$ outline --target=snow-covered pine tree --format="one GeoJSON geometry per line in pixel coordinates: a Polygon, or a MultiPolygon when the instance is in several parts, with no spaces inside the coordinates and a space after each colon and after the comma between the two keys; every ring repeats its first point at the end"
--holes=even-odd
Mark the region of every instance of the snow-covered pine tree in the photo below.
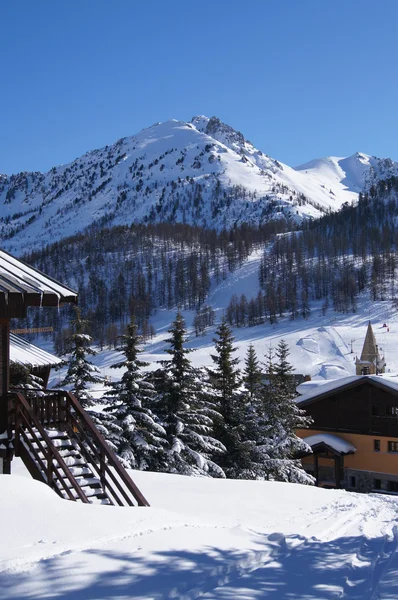
{"type": "Polygon", "coordinates": [[[187,333],[182,315],[178,312],[169,330],[170,336],[166,341],[171,345],[166,351],[172,358],[168,361],[161,361],[162,368],[156,379],[159,396],[157,413],[161,420],[167,433],[169,462],[168,471],[188,475],[202,476],[225,477],[224,473],[212,458],[226,451],[221,443],[213,437],[213,420],[220,417],[209,395],[205,393],[200,378],[199,371],[193,367],[187,355],[191,350],[184,347],[187,333]]]}
{"type": "Polygon", "coordinates": [[[215,434],[217,438],[226,448],[226,452],[218,458],[218,462],[229,478],[242,478],[250,467],[250,447],[244,440],[245,418],[244,396],[239,392],[240,382],[239,371],[237,367],[239,360],[231,355],[237,350],[233,346],[233,338],[232,333],[224,318],[216,331],[216,337],[214,338],[216,354],[211,355],[214,365],[214,369],[208,368],[209,382],[213,390],[213,395],[218,401],[220,413],[222,418],[215,421],[215,434]]]}
{"type": "Polygon", "coordinates": [[[264,375],[261,370],[254,347],[250,344],[245,360],[245,367],[243,371],[243,382],[244,388],[243,393],[245,410],[244,427],[244,432],[243,434],[246,447],[250,457],[245,470],[241,472],[241,477],[247,479],[268,479],[270,470],[269,440],[270,434],[270,427],[268,419],[264,411],[264,375]]]}
{"type": "Polygon", "coordinates": [[[94,405],[95,401],[89,389],[92,384],[103,383],[103,379],[99,374],[99,369],[89,361],[88,356],[94,356],[98,353],[90,347],[91,337],[85,332],[87,327],[88,322],[81,317],[81,313],[79,307],[74,307],[75,316],[71,323],[71,328],[72,332],[66,341],[67,354],[69,355],[67,363],[68,367],[67,373],[64,380],[60,383],[60,387],[67,386],[76,397],[84,409],[94,405]]]}
{"type": "Polygon", "coordinates": [[[112,427],[110,434],[111,440],[115,448],[125,467],[143,470],[161,471],[166,469],[166,457],[165,453],[166,441],[166,431],[157,421],[151,409],[154,405],[154,399],[156,394],[153,384],[144,379],[141,369],[149,364],[139,360],[138,356],[141,351],[139,347],[140,342],[134,317],[132,317],[122,338],[122,344],[117,349],[124,354],[124,359],[112,365],[111,368],[125,368],[124,372],[120,380],[113,383],[111,390],[107,393],[105,399],[111,402],[106,412],[114,418],[114,423],[109,423],[112,427]]]}
{"type": "Polygon", "coordinates": [[[314,484],[314,479],[303,470],[300,460],[294,457],[302,451],[311,452],[309,446],[300,438],[296,434],[296,429],[305,428],[311,423],[311,418],[307,416],[303,410],[298,407],[294,399],[297,395],[293,375],[293,367],[288,361],[289,350],[285,340],[280,340],[275,353],[277,360],[274,364],[272,350],[269,351],[267,368],[268,374],[268,383],[264,391],[264,409],[268,424],[268,428],[264,430],[264,452],[269,455],[270,459],[268,463],[269,472],[273,479],[280,481],[285,481],[308,484],[314,484]]]}
{"type": "Polygon", "coordinates": [[[12,372],[14,381],[12,382],[11,387],[24,390],[25,392],[32,391],[43,391],[44,387],[43,379],[33,373],[33,367],[30,365],[26,365],[10,361],[10,371],[12,372]]]}

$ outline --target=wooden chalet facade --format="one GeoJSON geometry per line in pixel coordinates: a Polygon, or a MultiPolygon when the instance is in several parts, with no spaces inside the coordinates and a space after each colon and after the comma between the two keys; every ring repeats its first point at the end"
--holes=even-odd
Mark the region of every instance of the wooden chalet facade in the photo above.
{"type": "Polygon", "coordinates": [[[47,306],[57,307],[66,302],[77,303],[77,293],[68,287],[63,285],[5,252],[0,250],[0,438],[1,442],[0,449],[0,473],[9,473],[14,446],[12,432],[10,428],[8,398],[10,383],[10,318],[24,318],[27,314],[27,307],[32,306],[42,307],[47,306]]]}
{"type": "Polygon", "coordinates": [[[62,390],[54,391],[10,390],[10,319],[26,317],[28,307],[58,307],[67,302],[77,303],[77,292],[47,276],[0,249],[0,475],[10,473],[14,454],[21,457],[32,477],[48,485],[63,498],[87,503],[96,502],[109,505],[132,506],[148,506],[148,502],[134,483],[90,418],[71,393],[62,390]]]}
{"type": "Polygon", "coordinates": [[[298,406],[303,409],[314,419],[310,429],[298,430],[297,435],[307,440],[313,451],[313,455],[302,458],[304,468],[316,477],[318,485],[337,487],[363,492],[377,491],[398,492],[398,384],[381,376],[354,376],[325,384],[297,399],[298,406]]]}

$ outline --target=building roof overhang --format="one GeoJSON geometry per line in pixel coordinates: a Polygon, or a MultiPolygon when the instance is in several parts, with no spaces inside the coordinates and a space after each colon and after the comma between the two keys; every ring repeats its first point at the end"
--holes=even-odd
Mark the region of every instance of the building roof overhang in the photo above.
{"type": "Polygon", "coordinates": [[[34,367],[41,367],[45,366],[48,367],[55,366],[62,363],[62,359],[53,355],[15,334],[11,333],[10,336],[10,361],[13,362],[34,367]]]}
{"type": "Polygon", "coordinates": [[[296,398],[296,403],[303,407],[319,401],[323,399],[331,396],[338,392],[349,390],[365,383],[372,386],[382,389],[398,397],[398,384],[389,381],[381,376],[373,375],[364,375],[360,376],[355,376],[344,378],[340,381],[339,380],[326,383],[311,391],[301,397],[296,398]]]}
{"type": "Polygon", "coordinates": [[[9,317],[19,317],[24,315],[28,306],[49,306],[56,307],[68,302],[77,303],[77,292],[23,262],[0,249],[0,316],[9,317]]]}
{"type": "Polygon", "coordinates": [[[353,444],[334,434],[326,433],[318,433],[303,438],[303,441],[307,443],[311,448],[314,454],[327,450],[337,456],[343,456],[355,453],[357,448],[353,444]]]}

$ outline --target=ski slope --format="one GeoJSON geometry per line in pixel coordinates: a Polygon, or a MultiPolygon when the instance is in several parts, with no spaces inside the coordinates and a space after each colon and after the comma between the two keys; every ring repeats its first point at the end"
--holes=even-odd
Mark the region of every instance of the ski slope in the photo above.
{"type": "MultiPolygon", "coordinates": [[[[320,303],[311,303],[311,313],[307,319],[300,317],[292,321],[287,315],[271,326],[268,322],[261,325],[233,329],[235,355],[240,361],[239,366],[242,370],[249,345],[253,345],[259,360],[264,362],[270,347],[275,349],[282,338],[286,341],[290,351],[289,360],[295,372],[310,376],[313,384],[319,384],[332,380],[355,375],[355,358],[361,354],[367,327],[370,320],[381,354],[385,356],[387,365],[385,376],[398,383],[398,314],[390,300],[373,302],[366,293],[358,299],[357,313],[336,313],[330,308],[323,317],[320,303]]],[[[199,367],[211,366],[215,332],[233,295],[245,294],[248,300],[259,292],[258,271],[263,250],[254,250],[244,264],[211,289],[207,302],[215,312],[215,325],[207,330],[204,336],[195,337],[193,323],[196,313],[192,311],[182,311],[188,330],[187,346],[193,350],[189,355],[190,362],[199,367]]],[[[149,364],[149,370],[158,368],[157,362],[169,358],[165,351],[169,347],[166,341],[169,336],[168,330],[176,315],[176,310],[160,310],[150,318],[157,335],[143,345],[142,359],[149,364]]],[[[121,354],[105,349],[92,359],[99,368],[103,376],[112,382],[121,377],[123,370],[111,369],[111,365],[121,360],[121,354]]],[[[66,374],[65,369],[52,373],[49,383],[49,387],[57,387],[66,374]]],[[[104,390],[100,384],[96,389],[96,396],[100,397],[104,390]]]]}
{"type": "Polygon", "coordinates": [[[40,599],[85,600],[157,600],[169,598],[192,600],[197,598],[242,600],[255,599],[291,600],[355,599],[398,598],[397,557],[398,504],[395,497],[379,495],[364,495],[283,483],[202,479],[174,475],[132,472],[133,477],[150,501],[151,508],[126,508],[84,505],[62,500],[45,485],[31,480],[20,463],[16,467],[17,474],[1,478],[0,506],[7,519],[3,521],[0,551],[0,600],[40,599]]]}
{"type": "MultiPolygon", "coordinates": [[[[328,310],[324,317],[321,313],[321,303],[311,303],[311,315],[306,320],[300,317],[293,321],[287,316],[270,326],[269,322],[261,325],[233,329],[236,351],[234,356],[239,358],[241,369],[250,343],[254,346],[259,360],[264,360],[270,346],[275,349],[282,338],[286,341],[290,350],[289,360],[296,373],[309,374],[312,380],[320,382],[355,375],[355,358],[360,356],[368,324],[371,321],[380,352],[385,355],[387,366],[385,376],[398,380],[398,315],[390,300],[373,302],[365,295],[358,299],[358,312],[345,314],[328,310]]],[[[215,331],[233,295],[245,294],[248,299],[258,294],[258,270],[261,252],[254,251],[247,262],[212,289],[207,301],[216,313],[216,325],[208,329],[204,336],[195,337],[193,323],[195,311],[182,311],[189,331],[187,346],[194,351],[188,356],[195,366],[208,366],[212,364],[211,354],[214,350],[215,331]]],[[[157,361],[167,358],[165,351],[168,347],[166,341],[171,321],[175,318],[176,311],[161,310],[151,318],[157,335],[144,345],[143,359],[150,363],[150,369],[156,368],[157,361]]],[[[94,360],[104,376],[112,380],[121,376],[122,372],[108,367],[120,359],[120,354],[104,349],[94,360]]],[[[54,375],[51,382],[54,386],[62,379],[62,372],[54,375]]]]}

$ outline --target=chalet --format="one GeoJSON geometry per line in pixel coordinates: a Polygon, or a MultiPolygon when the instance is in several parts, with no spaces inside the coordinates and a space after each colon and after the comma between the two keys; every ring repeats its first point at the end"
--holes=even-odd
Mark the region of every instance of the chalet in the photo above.
{"type": "Polygon", "coordinates": [[[369,322],[360,359],[356,359],[356,371],[357,375],[326,383],[308,391],[296,399],[297,404],[314,420],[309,429],[298,430],[297,434],[307,442],[313,451],[312,456],[302,456],[303,467],[315,476],[317,485],[334,487],[363,492],[377,491],[398,492],[398,380],[379,375],[385,371],[385,360],[380,354],[372,328],[369,322]]]}
{"type": "Polygon", "coordinates": [[[65,303],[77,303],[77,295],[75,291],[38,271],[0,249],[0,475],[10,473],[14,454],[21,457],[33,478],[47,484],[63,498],[80,501],[84,503],[95,502],[112,505],[147,506],[148,502],[131,479],[90,418],[72,394],[63,390],[38,392],[31,390],[25,393],[10,390],[10,319],[26,317],[28,307],[58,307],[65,303]]]}
{"type": "Polygon", "coordinates": [[[313,423],[309,430],[298,430],[298,435],[307,441],[313,451],[313,455],[302,458],[304,468],[315,476],[318,485],[324,485],[363,492],[378,491],[398,492],[398,385],[383,376],[354,376],[327,383],[297,399],[297,404],[313,418],[313,423]]]}

